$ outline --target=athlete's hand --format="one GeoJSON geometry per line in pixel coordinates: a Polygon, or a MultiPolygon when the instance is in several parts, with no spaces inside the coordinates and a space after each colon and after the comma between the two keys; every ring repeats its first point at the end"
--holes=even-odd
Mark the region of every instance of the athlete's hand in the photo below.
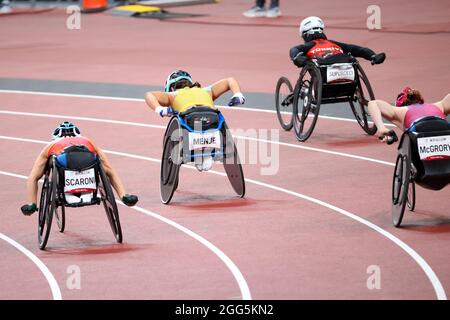
{"type": "Polygon", "coordinates": [[[121,199],[124,204],[131,207],[132,206],[134,206],[138,201],[138,197],[136,195],[132,195],[126,194],[121,199]]]}
{"type": "Polygon", "coordinates": [[[38,210],[38,209],[35,203],[30,203],[32,204],[27,204],[22,206],[21,209],[22,213],[25,215],[29,216],[31,215],[38,210]]]}
{"type": "Polygon", "coordinates": [[[308,58],[300,53],[299,53],[294,57],[293,61],[296,66],[300,68],[304,67],[308,61],[308,58]]]}
{"type": "Polygon", "coordinates": [[[380,53],[371,56],[371,63],[372,65],[377,64],[379,64],[383,63],[386,57],[386,54],[384,53],[380,53]]]}
{"type": "Polygon", "coordinates": [[[228,104],[228,106],[235,106],[240,104],[244,104],[245,102],[245,98],[242,93],[238,92],[233,95],[228,104]]]}
{"type": "Polygon", "coordinates": [[[173,111],[172,108],[168,107],[158,106],[154,111],[162,117],[168,116],[172,116],[173,115],[173,111]]]}
{"type": "Polygon", "coordinates": [[[387,130],[389,131],[385,132],[379,134],[379,138],[382,142],[386,142],[389,145],[393,144],[394,142],[398,141],[398,138],[394,130],[387,130]]]}

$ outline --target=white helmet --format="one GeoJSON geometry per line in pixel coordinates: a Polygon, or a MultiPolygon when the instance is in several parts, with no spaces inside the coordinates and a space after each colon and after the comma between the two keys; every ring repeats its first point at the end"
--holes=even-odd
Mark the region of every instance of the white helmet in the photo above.
{"type": "Polygon", "coordinates": [[[299,31],[300,35],[300,36],[305,37],[303,36],[307,33],[323,32],[325,26],[323,20],[318,17],[314,16],[310,16],[302,20],[299,31]]]}

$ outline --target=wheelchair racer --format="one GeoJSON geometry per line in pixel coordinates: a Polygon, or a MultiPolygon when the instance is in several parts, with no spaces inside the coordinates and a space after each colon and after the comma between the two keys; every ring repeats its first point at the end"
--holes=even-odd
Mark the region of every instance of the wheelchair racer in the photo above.
{"type": "Polygon", "coordinates": [[[45,172],[47,161],[53,155],[57,156],[63,152],[66,148],[75,145],[83,145],[98,156],[112,185],[116,191],[123,203],[129,206],[135,205],[138,201],[138,197],[134,195],[126,194],[124,187],[117,173],[111,165],[108,159],[102,150],[98,147],[89,139],[81,135],[78,127],[68,121],[62,123],[53,131],[52,136],[53,141],[44,147],[36,159],[27,181],[27,197],[29,203],[22,206],[21,210],[24,215],[31,215],[38,210],[37,205],[38,182],[45,172]]]}
{"type": "Polygon", "coordinates": [[[383,100],[373,100],[368,103],[368,110],[371,117],[377,128],[377,135],[379,139],[390,144],[398,140],[394,131],[387,129],[382,120],[384,118],[392,123],[402,130],[408,130],[415,121],[428,116],[433,116],[444,119],[450,114],[450,94],[447,94],[441,101],[434,103],[425,103],[422,94],[417,90],[406,87],[398,95],[396,101],[396,105],[394,106],[383,100]]]}
{"type": "MultiPolygon", "coordinates": [[[[164,92],[147,92],[145,95],[145,101],[149,107],[162,117],[167,116],[172,116],[174,111],[179,113],[184,112],[193,107],[199,106],[208,107],[215,109],[214,101],[228,91],[232,91],[233,95],[229,101],[228,106],[235,106],[245,103],[245,98],[241,92],[238,82],[232,77],[220,80],[210,86],[202,87],[198,82],[194,82],[191,76],[188,72],[181,70],[176,70],[169,75],[165,83],[164,92]]],[[[196,164],[198,171],[206,171],[210,169],[212,165],[212,157],[205,157],[202,164],[196,164]]]]}
{"type": "Polygon", "coordinates": [[[375,52],[368,48],[327,39],[324,30],[325,26],[323,21],[319,17],[311,16],[302,20],[299,30],[300,34],[305,43],[291,48],[289,54],[291,59],[296,66],[300,68],[306,65],[307,62],[312,59],[324,59],[337,54],[350,54],[355,57],[361,57],[372,62],[372,64],[380,64],[384,62],[386,55],[383,53],[375,54],[375,52]]]}

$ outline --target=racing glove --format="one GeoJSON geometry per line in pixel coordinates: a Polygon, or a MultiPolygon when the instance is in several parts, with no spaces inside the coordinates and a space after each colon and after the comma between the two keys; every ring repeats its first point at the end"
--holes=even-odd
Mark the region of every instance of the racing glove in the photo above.
{"type": "Polygon", "coordinates": [[[245,98],[241,92],[238,92],[233,95],[228,104],[228,106],[235,106],[240,104],[244,104],[245,102],[245,98]]]}
{"type": "Polygon", "coordinates": [[[168,116],[172,116],[173,115],[173,111],[172,108],[168,107],[158,106],[154,111],[162,117],[168,116]]]}
{"type": "Polygon", "coordinates": [[[122,202],[126,205],[130,207],[135,205],[138,201],[138,197],[136,195],[132,195],[126,194],[122,197],[122,202]]]}
{"type": "Polygon", "coordinates": [[[371,61],[372,65],[376,64],[380,64],[383,63],[386,57],[385,53],[378,53],[380,54],[375,54],[371,56],[371,61]]]}
{"type": "Polygon", "coordinates": [[[293,59],[294,64],[298,67],[301,68],[305,66],[308,60],[308,58],[307,57],[302,55],[302,53],[298,53],[293,59]]]}
{"type": "Polygon", "coordinates": [[[33,214],[34,212],[38,210],[38,209],[35,203],[31,203],[33,204],[27,204],[22,206],[21,209],[22,213],[27,216],[29,216],[33,214]]]}

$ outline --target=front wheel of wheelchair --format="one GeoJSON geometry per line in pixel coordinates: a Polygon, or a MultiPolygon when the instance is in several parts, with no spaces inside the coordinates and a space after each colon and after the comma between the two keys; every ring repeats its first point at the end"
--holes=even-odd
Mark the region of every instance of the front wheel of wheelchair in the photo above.
{"type": "Polygon", "coordinates": [[[225,155],[223,161],[224,168],[228,178],[231,184],[233,189],[239,197],[243,198],[245,195],[245,180],[242,167],[236,146],[229,130],[226,124],[224,123],[224,136],[225,146],[224,144],[225,155]]]}
{"type": "Polygon", "coordinates": [[[291,130],[293,125],[293,89],[292,85],[289,80],[285,77],[281,77],[278,81],[276,86],[275,97],[275,102],[278,120],[282,128],[287,131],[291,130]]]}
{"type": "Polygon", "coordinates": [[[55,208],[55,215],[58,227],[60,232],[63,233],[65,229],[65,208],[63,204],[59,205],[61,206],[55,208]]]}
{"type": "Polygon", "coordinates": [[[41,191],[39,211],[38,220],[38,237],[39,249],[44,250],[47,244],[51,228],[53,216],[55,209],[56,205],[57,187],[57,172],[53,160],[51,160],[51,164],[47,171],[41,191]]]}
{"type": "Polygon", "coordinates": [[[407,206],[409,210],[410,211],[414,211],[416,202],[416,197],[415,184],[414,180],[410,180],[409,186],[408,187],[407,202],[407,206]]]}
{"type": "Polygon", "coordinates": [[[171,119],[164,138],[163,153],[161,162],[160,183],[160,194],[162,203],[167,204],[170,202],[177,187],[178,187],[179,171],[181,164],[181,158],[180,149],[181,145],[180,141],[181,137],[181,128],[178,119],[175,117],[171,119]]]}
{"type": "Polygon", "coordinates": [[[398,154],[394,171],[392,190],[392,220],[395,227],[399,227],[402,221],[404,215],[405,207],[407,203],[408,199],[408,190],[410,185],[411,175],[411,158],[410,143],[409,136],[405,135],[402,141],[402,145],[400,149],[398,154]]]}
{"type": "Polygon", "coordinates": [[[307,66],[303,68],[294,90],[293,103],[293,110],[294,114],[293,119],[293,126],[297,139],[302,142],[306,141],[312,133],[315,127],[319,115],[322,95],[322,79],[319,70],[312,64],[307,64],[307,66]]]}
{"type": "Polygon", "coordinates": [[[98,188],[105,211],[111,228],[115,238],[118,243],[122,243],[122,231],[120,223],[119,214],[117,204],[114,195],[112,187],[109,179],[105,172],[101,163],[99,163],[99,173],[100,179],[98,188]]]}
{"type": "Polygon", "coordinates": [[[355,101],[350,100],[349,102],[353,113],[357,121],[360,126],[367,134],[372,135],[376,133],[377,129],[374,123],[369,124],[370,118],[368,111],[368,102],[375,99],[373,91],[369,81],[365,73],[360,65],[358,63],[357,68],[357,86],[355,94],[355,101]]]}

